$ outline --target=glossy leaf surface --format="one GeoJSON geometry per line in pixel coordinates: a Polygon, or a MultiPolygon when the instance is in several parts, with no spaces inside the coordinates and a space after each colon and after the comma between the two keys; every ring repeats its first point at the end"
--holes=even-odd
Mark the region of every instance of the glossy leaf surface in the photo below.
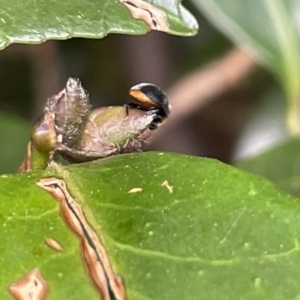
{"type": "MultiPolygon", "coordinates": [[[[0,49],[5,47],[12,43],[40,43],[46,40],[53,39],[67,39],[72,37],[101,38],[110,33],[129,34],[144,34],[149,30],[149,26],[142,20],[133,19],[127,7],[120,1],[105,0],[101,1],[78,0],[72,1],[58,1],[52,0],[32,1],[12,0],[2,2],[0,17],[1,30],[0,45],[0,49]]],[[[169,27],[169,33],[180,35],[194,35],[197,30],[197,23],[193,16],[176,0],[169,1],[165,0],[158,0],[154,1],[144,1],[150,3],[166,13],[167,23],[169,27]]],[[[133,4],[138,5],[141,1],[131,0],[133,4]]]]}
{"type": "Polygon", "coordinates": [[[64,223],[59,212],[58,203],[44,191],[34,185],[40,177],[57,176],[64,179],[71,194],[82,207],[87,220],[101,238],[116,272],[123,278],[129,300],[144,299],[199,299],[199,295],[204,299],[294,299],[300,292],[299,282],[300,278],[300,205],[298,200],[279,191],[268,181],[213,160],[166,153],[144,153],[118,156],[80,165],[69,166],[64,169],[48,170],[42,173],[0,176],[0,198],[1,258],[0,299],[11,299],[7,291],[7,286],[32,269],[38,267],[50,287],[49,299],[100,299],[84,270],[77,238],[64,223]],[[58,253],[44,244],[44,237],[56,239],[65,249],[58,253]]]}

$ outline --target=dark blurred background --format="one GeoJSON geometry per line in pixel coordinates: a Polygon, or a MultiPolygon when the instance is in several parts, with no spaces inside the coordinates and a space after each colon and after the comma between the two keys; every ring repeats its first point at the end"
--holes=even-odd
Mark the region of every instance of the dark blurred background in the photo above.
{"type": "Polygon", "coordinates": [[[162,150],[215,158],[228,164],[251,153],[252,149],[261,149],[266,144],[282,138],[285,133],[281,125],[283,121],[282,113],[284,105],[282,93],[275,81],[267,71],[257,65],[248,55],[236,49],[234,45],[211,25],[189,2],[185,0],[185,5],[197,19],[199,24],[199,32],[197,36],[187,38],[168,35],[160,32],[151,32],[144,36],[132,36],[110,35],[101,40],[75,39],[64,41],[48,41],[39,45],[26,45],[14,44],[0,52],[0,141],[0,173],[15,172],[25,153],[26,144],[29,140],[31,126],[41,112],[47,98],[63,89],[68,77],[78,77],[88,91],[93,107],[112,105],[121,105],[129,101],[128,90],[132,85],[143,82],[155,83],[168,93],[170,102],[174,106],[169,121],[155,133],[151,144],[147,145],[145,150],[162,150]],[[267,129],[261,138],[254,127],[272,128],[271,132],[267,129]]]}

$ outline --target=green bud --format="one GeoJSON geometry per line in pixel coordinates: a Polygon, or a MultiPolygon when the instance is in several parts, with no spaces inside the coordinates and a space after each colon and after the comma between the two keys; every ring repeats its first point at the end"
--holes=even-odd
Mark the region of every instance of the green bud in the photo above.
{"type": "Polygon", "coordinates": [[[48,153],[52,152],[56,149],[57,135],[55,129],[54,114],[51,110],[47,109],[45,109],[44,113],[43,113],[34,125],[32,130],[31,139],[32,146],[34,146],[37,150],[41,152],[48,153]]]}
{"type": "Polygon", "coordinates": [[[139,151],[141,148],[145,140],[150,137],[152,131],[148,128],[156,116],[156,112],[149,112],[139,109],[120,106],[116,107],[105,107],[94,110],[90,115],[76,147],[70,148],[63,144],[58,145],[58,151],[67,159],[72,162],[79,162],[88,161],[120,153],[139,151]]]}

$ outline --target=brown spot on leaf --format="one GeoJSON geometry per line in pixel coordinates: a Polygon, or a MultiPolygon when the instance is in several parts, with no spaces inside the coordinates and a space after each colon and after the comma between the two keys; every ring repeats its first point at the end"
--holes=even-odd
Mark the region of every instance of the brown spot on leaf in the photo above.
{"type": "Polygon", "coordinates": [[[170,30],[166,20],[166,15],[164,11],[147,2],[140,0],[120,0],[129,10],[131,13],[133,18],[138,19],[145,21],[152,30],[156,30],[160,31],[169,32],[170,30]]]}
{"type": "Polygon", "coordinates": [[[39,300],[46,299],[46,298],[48,291],[48,286],[38,269],[34,269],[27,274],[22,278],[16,282],[11,284],[8,289],[11,295],[17,300],[39,300]]]}
{"type": "Polygon", "coordinates": [[[97,289],[101,295],[103,300],[124,300],[126,297],[124,287],[120,278],[120,277],[113,273],[107,254],[98,236],[90,226],[86,220],[81,207],[70,194],[67,189],[64,180],[53,177],[51,178],[43,178],[38,181],[37,185],[52,195],[60,204],[62,214],[66,222],[74,233],[80,238],[80,245],[83,255],[84,261],[87,267],[89,274],[97,289]]]}
{"type": "Polygon", "coordinates": [[[55,240],[51,238],[45,238],[45,243],[51,248],[57,251],[62,251],[63,249],[63,247],[55,240]]]}

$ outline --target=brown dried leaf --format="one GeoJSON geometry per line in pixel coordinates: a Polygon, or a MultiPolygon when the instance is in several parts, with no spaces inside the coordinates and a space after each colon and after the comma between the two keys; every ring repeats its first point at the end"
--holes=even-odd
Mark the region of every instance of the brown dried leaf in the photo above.
{"type": "Polygon", "coordinates": [[[165,12],[149,3],[145,2],[141,0],[120,0],[129,10],[131,13],[133,18],[138,19],[145,21],[152,30],[156,30],[165,32],[169,32],[170,30],[169,26],[166,20],[166,16],[165,12]]]}

